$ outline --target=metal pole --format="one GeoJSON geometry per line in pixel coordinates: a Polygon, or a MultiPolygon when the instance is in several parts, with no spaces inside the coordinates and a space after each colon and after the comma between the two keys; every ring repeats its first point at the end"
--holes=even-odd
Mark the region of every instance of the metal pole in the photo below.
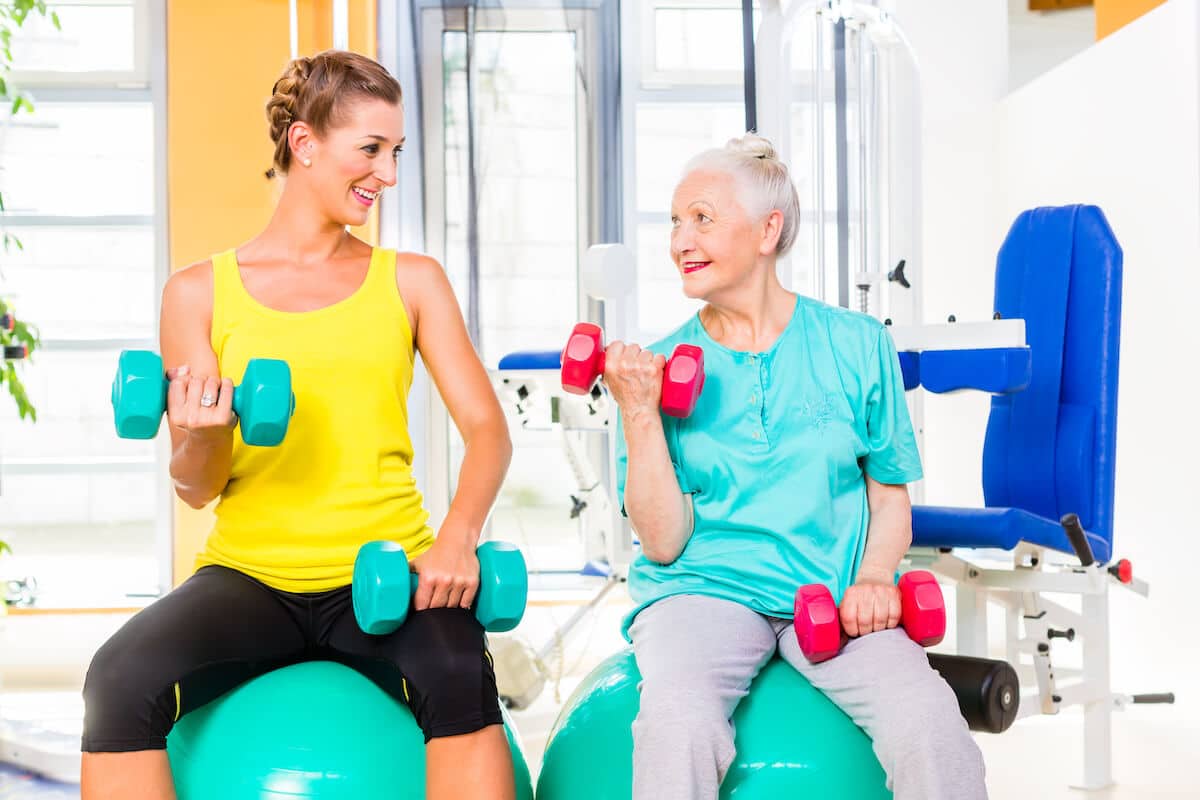
{"type": "Polygon", "coordinates": [[[467,326],[471,340],[478,350],[482,350],[479,302],[479,256],[478,199],[476,164],[476,107],[475,44],[476,22],[474,4],[466,8],[466,55],[465,59],[467,102],[467,229],[468,283],[467,326]]]}
{"type": "Polygon", "coordinates": [[[814,291],[817,299],[826,302],[825,228],[825,190],[824,173],[826,161],[825,156],[824,93],[824,33],[826,28],[823,16],[818,9],[816,16],[815,33],[814,96],[813,94],[816,162],[813,172],[815,187],[816,249],[814,269],[815,275],[814,291]]]}
{"type": "MultiPolygon", "coordinates": [[[[867,40],[862,27],[855,30],[858,47],[859,73],[857,92],[858,150],[859,170],[859,258],[858,275],[867,275],[871,270],[869,247],[869,225],[872,221],[869,211],[870,174],[872,153],[869,138],[872,94],[869,90],[869,74],[867,40]]],[[[865,314],[870,312],[869,288],[863,291],[860,311],[865,314]]]]}
{"type": "Polygon", "coordinates": [[[835,130],[838,263],[838,305],[849,309],[849,218],[847,90],[846,77],[845,18],[839,18],[834,24],[834,51],[833,56],[835,108],[835,130]]]}
{"type": "Polygon", "coordinates": [[[744,98],[746,131],[757,131],[757,124],[755,54],[753,19],[753,0],[742,0],[742,30],[744,65],[744,98]]]}

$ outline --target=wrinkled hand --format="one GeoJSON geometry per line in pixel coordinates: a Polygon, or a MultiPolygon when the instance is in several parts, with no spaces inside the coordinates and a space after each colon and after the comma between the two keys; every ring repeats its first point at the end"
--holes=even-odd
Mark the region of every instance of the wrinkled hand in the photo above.
{"type": "Polygon", "coordinates": [[[657,413],[661,403],[663,376],[666,360],[664,356],[641,348],[635,344],[613,341],[606,347],[604,380],[614,400],[626,415],[648,412],[657,413]]]}
{"type": "Polygon", "coordinates": [[[899,624],[901,616],[901,596],[899,588],[890,580],[860,576],[858,581],[846,590],[839,608],[842,627],[848,636],[855,637],[895,627],[899,624]]]}
{"type": "Polygon", "coordinates": [[[204,438],[218,438],[229,434],[236,423],[236,416],[232,409],[234,387],[231,379],[214,376],[202,377],[192,375],[187,364],[168,370],[167,416],[170,426],[189,435],[204,438]],[[202,404],[202,399],[215,401],[210,405],[202,404]]]}
{"type": "Polygon", "coordinates": [[[412,560],[411,568],[419,576],[418,587],[413,599],[413,607],[417,612],[433,608],[452,607],[470,608],[477,594],[480,581],[480,568],[474,545],[464,537],[439,534],[431,548],[412,560]]]}

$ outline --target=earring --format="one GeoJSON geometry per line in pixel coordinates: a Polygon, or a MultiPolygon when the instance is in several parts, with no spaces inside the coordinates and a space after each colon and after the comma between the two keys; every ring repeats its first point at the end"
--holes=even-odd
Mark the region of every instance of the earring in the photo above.
{"type": "Polygon", "coordinates": [[[306,167],[311,167],[311,159],[305,158],[306,159],[302,159],[302,164],[306,167]]]}

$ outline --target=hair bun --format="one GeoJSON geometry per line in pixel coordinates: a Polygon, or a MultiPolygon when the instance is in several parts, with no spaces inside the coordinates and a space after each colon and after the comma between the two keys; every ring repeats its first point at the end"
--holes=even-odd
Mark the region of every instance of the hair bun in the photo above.
{"type": "Polygon", "coordinates": [[[727,150],[752,157],[767,160],[778,161],[778,156],[770,141],[752,132],[748,132],[743,136],[730,139],[725,146],[727,150]]]}

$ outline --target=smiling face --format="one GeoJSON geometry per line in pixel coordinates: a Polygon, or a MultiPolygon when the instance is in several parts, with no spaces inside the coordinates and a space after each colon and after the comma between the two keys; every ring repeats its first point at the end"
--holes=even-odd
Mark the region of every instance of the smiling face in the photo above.
{"type": "Polygon", "coordinates": [[[671,256],[681,275],[683,290],[688,297],[707,300],[717,293],[745,284],[755,272],[760,256],[773,253],[774,245],[764,255],[764,222],[753,220],[740,203],[737,183],[733,175],[722,171],[699,169],[687,174],[676,188],[671,204],[671,256]]]}
{"type": "Polygon", "coordinates": [[[347,107],[344,118],[320,136],[303,124],[296,125],[292,132],[294,157],[289,177],[302,179],[317,198],[326,215],[337,224],[356,226],[366,223],[370,211],[384,188],[395,185],[397,172],[396,160],[404,142],[404,113],[400,105],[374,98],[364,98],[347,107]],[[306,159],[311,166],[302,166],[306,159]]]}

